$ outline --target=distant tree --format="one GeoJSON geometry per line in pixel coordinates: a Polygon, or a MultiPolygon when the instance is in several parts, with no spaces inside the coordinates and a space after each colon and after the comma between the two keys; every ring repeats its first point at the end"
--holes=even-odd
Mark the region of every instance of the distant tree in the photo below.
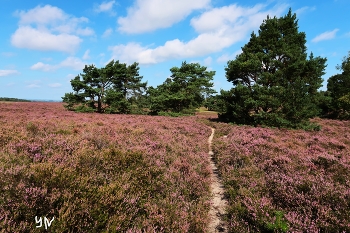
{"type": "Polygon", "coordinates": [[[166,79],[167,80],[156,88],[151,87],[148,91],[150,97],[151,111],[156,114],[162,111],[169,111],[178,113],[196,108],[201,106],[206,97],[214,93],[213,85],[212,81],[216,71],[207,71],[207,68],[197,63],[189,63],[183,62],[180,68],[174,67],[170,69],[172,73],[171,77],[166,79]]]}
{"type": "Polygon", "coordinates": [[[318,109],[315,103],[315,98],[317,98],[317,90],[321,87],[322,81],[321,77],[324,73],[326,58],[314,57],[312,53],[307,60],[305,32],[298,32],[298,22],[294,13],[293,15],[290,9],[286,16],[279,18],[268,18],[262,22],[257,36],[253,31],[249,42],[242,49],[242,53],[237,56],[236,59],[228,62],[228,66],[225,68],[227,80],[233,83],[235,87],[230,91],[225,93],[225,98],[229,101],[226,105],[226,112],[220,115],[221,118],[232,122],[257,125],[266,125],[280,127],[296,127],[318,114],[318,109]]]}
{"type": "Polygon", "coordinates": [[[344,118],[349,119],[348,115],[350,114],[350,108],[348,100],[350,93],[350,53],[349,51],[348,56],[344,57],[342,63],[336,66],[338,70],[342,71],[342,73],[331,76],[328,80],[327,89],[332,100],[331,106],[329,110],[331,114],[328,116],[333,117],[344,118]]]}
{"type": "Polygon", "coordinates": [[[332,98],[330,97],[330,93],[327,91],[319,91],[316,100],[316,104],[318,107],[320,111],[318,116],[323,118],[326,117],[330,117],[331,111],[332,102],[332,98]]]}
{"type": "Polygon", "coordinates": [[[209,110],[207,111],[212,111],[221,112],[225,111],[225,101],[224,101],[222,93],[226,91],[221,90],[221,94],[219,95],[215,95],[209,96],[209,97],[205,99],[204,103],[204,107],[205,107],[209,110]]]}
{"type": "Polygon", "coordinates": [[[22,99],[14,98],[4,97],[0,97],[0,101],[4,101],[15,102],[33,102],[30,100],[22,99]]]}
{"type": "Polygon", "coordinates": [[[103,68],[97,68],[93,65],[86,65],[82,73],[70,81],[74,92],[66,93],[64,97],[62,97],[63,101],[67,104],[65,107],[70,110],[91,111],[95,111],[99,113],[106,112],[112,113],[113,112],[128,113],[130,108],[130,104],[128,101],[128,96],[133,94],[137,95],[142,93],[144,87],[145,89],[147,84],[141,82],[142,77],[139,74],[139,68],[137,63],[128,66],[125,64],[118,61],[112,61],[103,68]]]}

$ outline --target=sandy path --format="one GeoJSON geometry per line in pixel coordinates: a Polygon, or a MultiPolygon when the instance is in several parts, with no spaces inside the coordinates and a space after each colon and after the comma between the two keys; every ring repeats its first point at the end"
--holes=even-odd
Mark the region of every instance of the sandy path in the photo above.
{"type": "Polygon", "coordinates": [[[213,153],[211,147],[212,140],[214,136],[215,130],[216,129],[210,128],[212,129],[212,133],[209,138],[208,140],[209,148],[209,157],[212,171],[213,171],[211,178],[212,182],[211,183],[211,189],[213,197],[212,200],[212,205],[209,213],[210,217],[209,229],[209,233],[223,232],[227,232],[225,224],[222,218],[224,214],[227,203],[224,199],[224,190],[222,186],[221,182],[218,176],[218,173],[217,168],[213,160],[213,153]]]}

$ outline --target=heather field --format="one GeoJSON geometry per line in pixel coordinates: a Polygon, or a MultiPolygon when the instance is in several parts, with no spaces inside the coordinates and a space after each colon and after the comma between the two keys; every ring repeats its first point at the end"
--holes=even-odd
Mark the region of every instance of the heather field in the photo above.
{"type": "Polygon", "coordinates": [[[177,118],[125,115],[89,114],[77,113],[65,111],[61,103],[12,103],[0,102],[0,232],[171,232],[206,232],[209,220],[208,215],[210,204],[210,169],[207,140],[211,132],[210,128],[195,121],[196,117],[177,118]],[[51,218],[55,218],[47,231],[43,228],[36,228],[35,216],[51,218]]]}
{"type": "Polygon", "coordinates": [[[293,130],[258,128],[225,124],[207,120],[217,115],[205,111],[194,117],[171,117],[77,113],[64,110],[62,103],[16,103],[0,102],[0,232],[200,232],[208,232],[210,206],[212,201],[210,190],[212,172],[209,159],[207,142],[211,132],[210,126],[215,128],[212,150],[228,203],[226,219],[229,232],[350,232],[350,122],[342,121],[313,119],[322,126],[320,131],[312,132],[293,130]],[[48,230],[36,227],[35,216],[45,216],[50,219],[55,218],[48,230]]]}
{"type": "Polygon", "coordinates": [[[316,119],[312,120],[322,126],[321,130],[316,132],[308,132],[300,130],[285,130],[228,125],[221,123],[210,123],[216,130],[213,146],[214,157],[225,189],[229,204],[227,212],[228,218],[229,232],[350,232],[350,121],[341,121],[316,119]]]}

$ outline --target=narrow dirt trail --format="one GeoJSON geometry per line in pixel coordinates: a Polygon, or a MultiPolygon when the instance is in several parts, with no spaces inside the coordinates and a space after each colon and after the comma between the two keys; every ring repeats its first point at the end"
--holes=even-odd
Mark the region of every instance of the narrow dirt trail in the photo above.
{"type": "Polygon", "coordinates": [[[212,205],[209,213],[210,217],[209,229],[209,233],[223,232],[227,232],[227,229],[225,223],[222,219],[224,215],[227,204],[226,200],[224,198],[224,190],[222,186],[221,182],[218,176],[218,173],[217,168],[212,157],[214,153],[213,153],[211,148],[212,140],[214,136],[215,130],[214,128],[211,128],[212,132],[208,140],[209,148],[209,156],[212,172],[211,180],[212,180],[211,184],[212,200],[212,205]]]}

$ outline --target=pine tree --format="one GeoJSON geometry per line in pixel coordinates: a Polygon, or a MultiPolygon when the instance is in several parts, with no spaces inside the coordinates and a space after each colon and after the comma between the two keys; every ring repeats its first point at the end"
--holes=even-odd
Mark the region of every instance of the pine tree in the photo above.
{"type": "Polygon", "coordinates": [[[151,107],[151,111],[155,114],[162,111],[166,112],[169,111],[178,113],[200,107],[203,103],[206,97],[216,92],[212,89],[213,85],[212,81],[215,71],[206,71],[207,68],[197,63],[189,63],[183,62],[181,67],[174,67],[170,69],[172,73],[171,77],[166,79],[164,83],[156,88],[150,88],[148,91],[150,95],[151,107]]]}
{"type": "Polygon", "coordinates": [[[268,17],[261,25],[257,35],[253,32],[249,41],[242,49],[242,53],[237,56],[235,60],[228,61],[228,66],[225,68],[227,80],[233,83],[235,87],[229,92],[225,94],[228,100],[226,112],[220,115],[221,118],[238,123],[275,126],[280,127],[295,127],[317,114],[318,108],[314,103],[317,93],[323,81],[321,77],[324,73],[326,58],[314,57],[312,52],[307,60],[306,38],[305,33],[298,31],[298,21],[290,9],[286,16],[279,18],[276,17],[272,18],[268,17]]]}
{"type": "Polygon", "coordinates": [[[112,112],[126,113],[130,112],[130,104],[128,100],[128,95],[140,96],[146,87],[147,83],[141,83],[142,76],[139,76],[139,70],[138,63],[135,63],[128,66],[124,63],[120,63],[113,60],[102,68],[98,68],[93,65],[86,65],[82,73],[70,81],[74,92],[67,93],[62,98],[66,105],[65,107],[70,110],[96,112],[100,113],[105,112],[114,113],[112,112]]]}
{"type": "Polygon", "coordinates": [[[334,117],[339,118],[350,119],[350,61],[350,51],[347,56],[343,58],[341,65],[337,65],[338,70],[342,71],[342,73],[331,76],[328,80],[327,89],[328,94],[331,98],[331,105],[329,110],[330,114],[329,117],[334,117]]]}

